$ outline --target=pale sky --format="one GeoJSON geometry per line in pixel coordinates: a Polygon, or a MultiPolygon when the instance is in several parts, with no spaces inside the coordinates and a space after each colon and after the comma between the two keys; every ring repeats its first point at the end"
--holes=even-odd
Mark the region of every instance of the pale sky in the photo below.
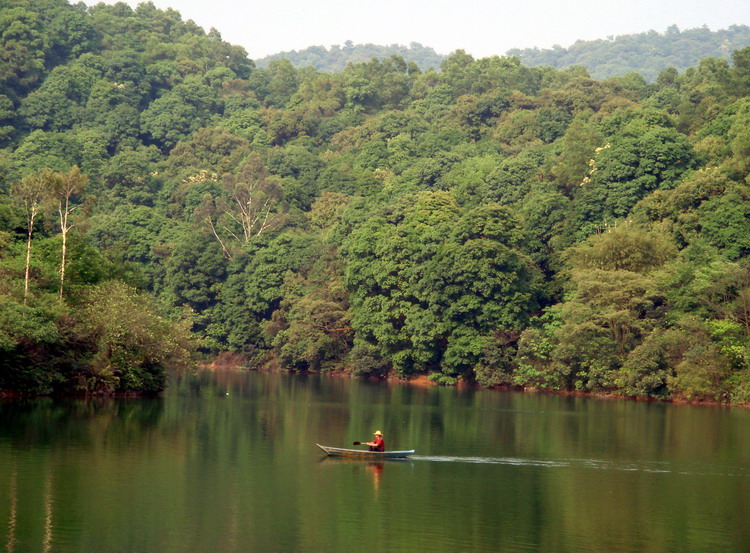
{"type": "MultiPolygon", "coordinates": [[[[579,39],[591,40],[655,30],[662,33],[673,23],[683,30],[705,25],[713,31],[736,25],[750,25],[750,0],[450,0],[381,0],[365,3],[360,0],[151,0],[160,9],[173,8],[181,13],[183,20],[191,19],[207,31],[212,27],[217,29],[225,41],[244,47],[253,59],[284,51],[301,50],[311,46],[329,46],[351,40],[354,44],[371,43],[382,45],[420,43],[445,55],[462,48],[476,58],[503,54],[511,48],[569,46],[579,39]]],[[[140,0],[126,0],[134,8],[140,0]]],[[[88,5],[95,4],[97,0],[85,0],[88,5]]]]}

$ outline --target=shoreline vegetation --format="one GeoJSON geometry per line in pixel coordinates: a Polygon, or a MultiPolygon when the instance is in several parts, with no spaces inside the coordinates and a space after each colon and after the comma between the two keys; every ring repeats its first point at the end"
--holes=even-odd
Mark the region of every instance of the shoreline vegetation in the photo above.
{"type": "MultiPolygon", "coordinates": [[[[625,400],[668,403],[679,405],[693,405],[735,407],[750,408],[750,404],[729,404],[725,402],[696,399],[675,398],[663,399],[633,396],[607,392],[588,392],[572,390],[555,390],[506,384],[490,387],[482,386],[474,382],[460,381],[453,384],[457,388],[462,388],[484,390],[511,391],[532,394],[548,394],[609,400],[625,400]]],[[[279,373],[288,375],[289,371],[268,366],[250,367],[249,360],[237,355],[224,353],[220,355],[210,363],[203,363],[199,365],[200,370],[207,370],[213,372],[230,370],[279,373]]],[[[313,372],[307,373],[332,378],[363,378],[376,382],[422,387],[438,387],[442,384],[426,375],[417,375],[409,377],[402,377],[391,375],[384,377],[354,377],[350,371],[338,370],[331,372],[313,372]]]]}
{"type": "MultiPolygon", "coordinates": [[[[750,404],[730,404],[726,402],[678,398],[661,399],[646,397],[630,396],[621,394],[604,392],[587,392],[571,390],[555,390],[506,384],[490,387],[482,386],[474,382],[458,381],[453,386],[458,389],[464,388],[516,392],[531,394],[548,394],[609,400],[624,400],[669,403],[679,405],[694,405],[720,407],[733,407],[750,408],[750,404]]],[[[15,401],[39,398],[94,399],[110,398],[117,399],[158,398],[166,391],[167,386],[157,391],[130,390],[124,391],[100,391],[96,392],[78,391],[59,393],[26,393],[14,390],[0,390],[0,401],[15,401]]],[[[408,377],[388,376],[384,378],[378,377],[354,377],[350,371],[339,370],[332,372],[311,372],[307,373],[329,378],[363,378],[375,382],[422,387],[439,387],[440,383],[426,375],[419,375],[408,377]]],[[[273,372],[287,374],[291,371],[275,368],[249,368],[244,360],[240,361],[233,355],[234,362],[224,360],[220,362],[202,363],[197,364],[197,369],[212,371],[241,370],[259,372],[273,372]]],[[[182,367],[175,370],[195,370],[194,368],[182,367]]]]}
{"type": "MultiPolygon", "coordinates": [[[[57,0],[36,3],[13,0],[0,11],[0,59],[7,60],[0,72],[0,388],[28,395],[122,395],[161,392],[168,372],[229,351],[254,367],[269,366],[290,372],[339,373],[371,379],[425,379],[444,386],[471,385],[661,400],[750,405],[750,47],[736,48],[728,57],[704,57],[688,69],[663,68],[652,82],[637,72],[596,80],[582,67],[527,66],[517,55],[476,59],[459,49],[427,71],[397,55],[350,64],[333,73],[297,68],[283,58],[259,69],[243,49],[152,3],[85,6],[57,0]]],[[[680,40],[680,32],[670,32],[659,41],[680,40]]],[[[707,29],[691,37],[714,37],[707,29]]]]}

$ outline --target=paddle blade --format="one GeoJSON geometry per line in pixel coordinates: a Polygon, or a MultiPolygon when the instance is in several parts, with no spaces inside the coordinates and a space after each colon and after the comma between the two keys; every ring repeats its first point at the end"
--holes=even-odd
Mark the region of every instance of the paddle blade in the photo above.
{"type": "Polygon", "coordinates": [[[352,443],[354,444],[352,445],[356,446],[361,445],[361,442],[357,441],[356,441],[352,443]]]}

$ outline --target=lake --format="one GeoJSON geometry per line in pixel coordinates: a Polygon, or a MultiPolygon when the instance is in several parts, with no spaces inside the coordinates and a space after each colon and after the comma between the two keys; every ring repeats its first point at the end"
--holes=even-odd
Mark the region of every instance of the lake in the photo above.
{"type": "Polygon", "coordinates": [[[342,552],[723,552],[749,552],[750,544],[750,409],[681,405],[537,394],[373,383],[334,377],[222,371],[174,376],[164,397],[154,399],[9,401],[0,403],[0,542],[5,553],[342,552]],[[315,443],[345,447],[371,439],[375,429],[382,430],[389,449],[417,449],[411,460],[375,463],[324,458],[315,443]]]}

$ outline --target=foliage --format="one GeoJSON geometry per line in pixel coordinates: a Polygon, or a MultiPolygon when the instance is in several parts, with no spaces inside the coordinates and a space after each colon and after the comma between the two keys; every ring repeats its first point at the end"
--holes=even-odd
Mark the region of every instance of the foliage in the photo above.
{"type": "Polygon", "coordinates": [[[78,386],[89,392],[126,392],[130,391],[157,392],[164,388],[164,369],[183,367],[188,365],[194,345],[188,329],[184,324],[173,325],[159,315],[146,299],[134,289],[121,282],[111,281],[91,289],[82,300],[80,315],[80,334],[95,347],[86,375],[79,376],[78,386]]]}
{"type": "Polygon", "coordinates": [[[396,45],[382,46],[371,44],[356,44],[348,41],[343,45],[333,45],[328,48],[324,46],[312,46],[299,51],[280,52],[255,61],[258,67],[265,68],[274,60],[287,59],[297,68],[312,67],[321,72],[340,72],[350,63],[367,62],[374,58],[382,59],[395,55],[403,57],[405,61],[414,63],[423,71],[439,68],[443,57],[437,54],[433,49],[414,42],[407,46],[396,45]]]}
{"type": "Polygon", "coordinates": [[[242,49],[154,4],[71,5],[63,0],[16,1],[0,10],[0,324],[1,387],[29,393],[130,393],[162,389],[166,369],[189,362],[189,351],[241,353],[247,364],[297,371],[343,371],[370,378],[427,376],[436,382],[610,393],[642,397],[748,403],[750,396],[750,189],[750,49],[746,47],[747,26],[717,32],[676,29],[540,51],[476,59],[461,49],[444,58],[421,46],[378,48],[368,45],[314,48],[254,64],[242,49]],[[712,57],[692,58],[693,44],[712,57]],[[729,47],[712,51],[716,39],[729,47]]]}
{"type": "Polygon", "coordinates": [[[266,326],[266,331],[272,338],[273,347],[281,367],[290,370],[310,370],[318,372],[342,368],[342,363],[352,346],[353,331],[350,319],[348,296],[340,279],[340,269],[337,265],[333,250],[329,250],[312,268],[296,273],[288,272],[281,287],[282,301],[266,326]]]}
{"type": "Polygon", "coordinates": [[[62,338],[55,322],[53,314],[41,307],[25,305],[12,295],[2,293],[0,305],[0,362],[4,368],[0,373],[0,390],[15,389],[23,392],[46,393],[52,391],[55,385],[62,379],[60,374],[50,368],[47,363],[51,360],[51,352],[56,350],[62,338]]]}
{"type": "Polygon", "coordinates": [[[641,74],[649,81],[654,81],[661,72],[669,67],[684,70],[698,63],[704,57],[728,58],[733,50],[750,45],[750,28],[745,25],[733,25],[728,28],[713,32],[706,27],[681,30],[673,24],[663,34],[652,30],[640,34],[625,35],[590,41],[579,40],[567,48],[556,45],[549,49],[512,49],[507,54],[518,56],[528,65],[548,65],[561,69],[573,66],[583,66],[598,80],[623,75],[635,71],[641,74]]]}

